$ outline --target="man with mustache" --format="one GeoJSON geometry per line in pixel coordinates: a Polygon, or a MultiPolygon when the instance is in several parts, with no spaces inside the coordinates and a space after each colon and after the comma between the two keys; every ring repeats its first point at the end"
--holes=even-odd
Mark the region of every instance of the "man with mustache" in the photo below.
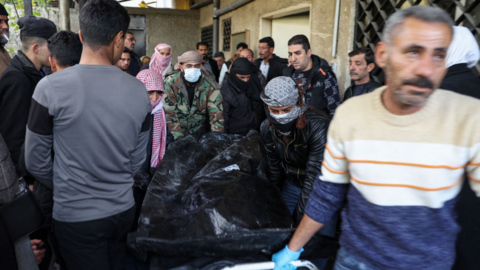
{"type": "Polygon", "coordinates": [[[329,65],[327,61],[312,53],[308,38],[304,35],[296,35],[289,40],[288,45],[289,60],[291,65],[283,69],[283,75],[293,78],[305,91],[305,99],[307,104],[325,112],[332,118],[341,101],[336,77],[329,65]]]}
{"type": "Polygon", "coordinates": [[[349,53],[350,75],[352,80],[352,84],[345,92],[344,97],[344,101],[352,97],[371,92],[377,88],[382,86],[370,77],[370,73],[375,67],[375,60],[373,52],[369,48],[365,48],[361,47],[363,48],[358,48],[349,53]]]}
{"type": "Polygon", "coordinates": [[[279,57],[273,53],[275,45],[274,40],[270,37],[265,37],[259,40],[258,53],[259,51],[259,58],[254,61],[255,66],[260,70],[266,79],[267,83],[275,77],[282,76],[282,72],[284,68],[288,66],[288,60],[283,58],[279,57]]]}
{"type": "Polygon", "coordinates": [[[1,3],[0,6],[0,76],[10,64],[11,58],[7,51],[6,52],[5,46],[9,41],[9,27],[8,23],[9,21],[8,17],[8,13],[5,8],[1,3]]]}
{"type": "Polygon", "coordinates": [[[452,39],[453,32],[451,16],[441,9],[427,6],[416,6],[397,11],[386,21],[383,32],[383,40],[377,44],[375,55],[377,64],[385,70],[387,85],[372,92],[349,100],[339,107],[329,127],[321,173],[317,178],[305,209],[305,214],[289,244],[281,251],[273,256],[277,269],[295,269],[289,262],[299,258],[304,246],[315,232],[342,210],[342,232],[334,269],[451,269],[455,259],[455,244],[459,228],[456,219],[455,206],[465,172],[473,189],[480,197],[480,100],[438,88],[446,72],[445,58],[452,39]]]}
{"type": "Polygon", "coordinates": [[[217,82],[219,82],[220,70],[219,70],[217,62],[215,60],[208,57],[209,50],[208,48],[208,44],[205,42],[198,42],[196,46],[197,50],[197,53],[201,54],[203,58],[203,67],[214,75],[217,82]]]}

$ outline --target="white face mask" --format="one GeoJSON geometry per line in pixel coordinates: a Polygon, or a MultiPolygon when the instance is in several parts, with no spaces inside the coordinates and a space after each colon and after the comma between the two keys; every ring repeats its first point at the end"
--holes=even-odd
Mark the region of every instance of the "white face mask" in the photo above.
{"type": "Polygon", "coordinates": [[[191,68],[187,69],[184,69],[184,76],[187,81],[191,83],[194,83],[198,81],[201,75],[201,72],[199,68],[191,68]]]}
{"type": "Polygon", "coordinates": [[[294,109],[287,113],[279,115],[277,115],[270,113],[270,114],[275,120],[281,124],[286,124],[296,119],[300,116],[302,112],[300,107],[296,106],[294,109]]]}

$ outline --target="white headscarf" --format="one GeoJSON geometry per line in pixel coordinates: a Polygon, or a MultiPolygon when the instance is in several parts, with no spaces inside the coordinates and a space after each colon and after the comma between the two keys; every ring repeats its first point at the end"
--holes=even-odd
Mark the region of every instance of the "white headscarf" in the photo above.
{"type": "Polygon", "coordinates": [[[453,26],[454,32],[453,39],[447,52],[446,61],[446,69],[454,65],[464,63],[470,68],[476,65],[476,64],[480,59],[480,51],[479,46],[475,38],[469,29],[465,27],[461,26],[453,26]]]}

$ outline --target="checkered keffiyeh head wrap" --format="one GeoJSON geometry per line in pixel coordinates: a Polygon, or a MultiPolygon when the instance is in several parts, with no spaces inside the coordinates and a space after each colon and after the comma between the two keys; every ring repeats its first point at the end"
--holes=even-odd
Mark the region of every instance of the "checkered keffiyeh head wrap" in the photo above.
{"type": "Polygon", "coordinates": [[[261,99],[268,105],[274,107],[279,107],[288,106],[292,105],[297,104],[299,95],[298,88],[297,90],[295,82],[292,78],[284,76],[280,76],[273,79],[267,84],[264,90],[261,95],[261,99]]]}
{"type": "Polygon", "coordinates": [[[171,46],[168,44],[164,43],[160,43],[155,47],[155,51],[151,58],[150,65],[149,63],[149,68],[153,70],[162,76],[165,77],[166,73],[171,65],[172,56],[173,50],[169,56],[165,56],[161,55],[159,51],[163,49],[169,48],[172,50],[171,46]]]}
{"type": "Polygon", "coordinates": [[[146,69],[139,72],[136,77],[138,79],[144,84],[148,92],[149,91],[160,91],[164,92],[164,83],[163,79],[160,74],[154,71],[149,69],[146,69]]]}
{"type": "MultiPolygon", "coordinates": [[[[150,163],[150,167],[154,168],[158,167],[165,153],[166,145],[166,140],[167,136],[166,131],[166,119],[165,112],[163,108],[162,98],[160,98],[154,102],[150,101],[152,106],[153,122],[152,147],[152,153],[150,163]]],[[[163,79],[161,75],[154,71],[149,69],[145,69],[138,73],[137,78],[138,79],[143,82],[148,92],[149,91],[159,91],[164,92],[164,88],[163,79]]]]}

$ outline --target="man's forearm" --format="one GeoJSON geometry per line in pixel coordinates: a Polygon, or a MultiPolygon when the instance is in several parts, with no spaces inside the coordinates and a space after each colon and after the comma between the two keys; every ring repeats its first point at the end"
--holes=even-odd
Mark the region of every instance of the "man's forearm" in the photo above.
{"type": "Polygon", "coordinates": [[[310,239],[316,232],[322,228],[324,224],[317,222],[309,217],[305,213],[297,229],[289,243],[288,248],[292,251],[296,252],[300,250],[310,239]]]}

